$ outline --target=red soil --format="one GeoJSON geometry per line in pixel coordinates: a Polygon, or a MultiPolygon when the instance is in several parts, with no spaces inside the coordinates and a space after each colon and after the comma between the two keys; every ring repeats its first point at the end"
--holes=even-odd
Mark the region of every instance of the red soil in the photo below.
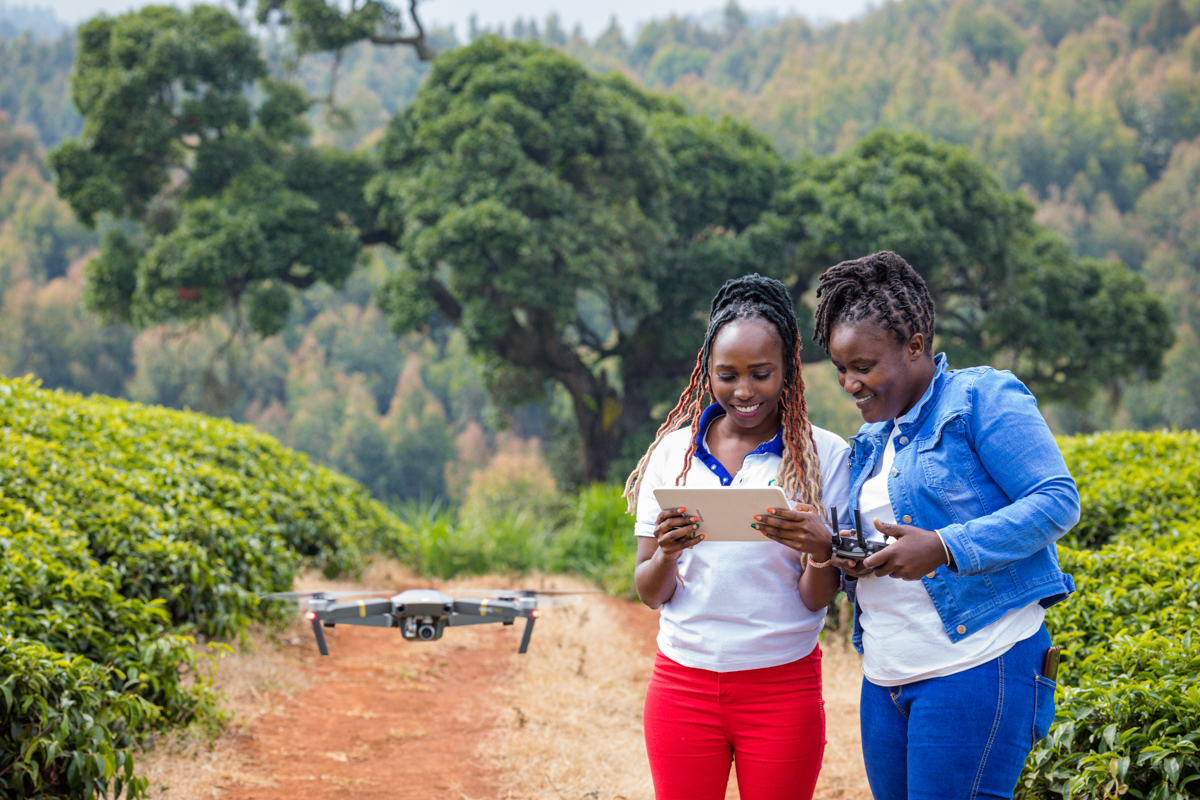
{"type": "MultiPolygon", "coordinates": [[[[440,642],[429,644],[404,642],[395,630],[344,626],[327,631],[331,656],[319,657],[314,644],[305,648],[304,663],[311,684],[297,695],[270,697],[272,711],[254,720],[235,745],[244,763],[241,785],[228,787],[219,795],[226,800],[321,800],[346,797],[387,800],[423,800],[498,797],[500,776],[482,763],[475,753],[491,729],[499,706],[494,689],[503,683],[523,622],[510,627],[450,630],[440,642]]],[[[653,655],[659,615],[641,605],[606,599],[626,621],[647,657],[653,655]]],[[[536,634],[528,657],[536,657],[536,634]]]]}

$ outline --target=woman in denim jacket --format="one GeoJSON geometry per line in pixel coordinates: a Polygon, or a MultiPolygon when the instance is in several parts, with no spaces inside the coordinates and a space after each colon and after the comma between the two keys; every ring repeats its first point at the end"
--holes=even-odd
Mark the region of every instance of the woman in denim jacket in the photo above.
{"type": "Polygon", "coordinates": [[[816,339],[830,355],[844,390],[852,395],[866,423],[851,443],[850,510],[860,510],[865,534],[889,546],[860,562],[834,557],[855,606],[854,645],[864,656],[860,717],[867,774],[875,800],[1011,798],[1028,752],[1047,732],[1054,715],[1054,682],[1042,674],[1050,639],[1043,622],[1046,608],[1071,594],[1074,582],[1060,569],[1054,542],[1079,521],[1079,493],[1032,394],[1011,373],[984,367],[948,370],[944,354],[932,355],[935,312],[924,280],[898,255],[884,252],[831,267],[819,279],[816,339]]]}

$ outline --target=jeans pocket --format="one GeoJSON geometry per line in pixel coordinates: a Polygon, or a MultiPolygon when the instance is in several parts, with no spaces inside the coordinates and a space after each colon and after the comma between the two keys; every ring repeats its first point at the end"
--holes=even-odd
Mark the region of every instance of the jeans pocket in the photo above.
{"type": "Polygon", "coordinates": [[[1055,692],[1057,683],[1041,675],[1035,675],[1035,693],[1033,710],[1032,739],[1034,744],[1047,735],[1055,716],[1055,692]]]}

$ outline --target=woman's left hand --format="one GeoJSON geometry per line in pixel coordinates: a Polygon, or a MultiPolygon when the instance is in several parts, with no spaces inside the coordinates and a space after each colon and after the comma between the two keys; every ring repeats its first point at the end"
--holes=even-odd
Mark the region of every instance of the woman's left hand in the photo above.
{"type": "Polygon", "coordinates": [[[785,508],[768,509],[768,514],[756,516],[752,525],[766,537],[798,551],[807,553],[818,561],[826,561],[832,556],[832,544],[831,531],[814,506],[800,503],[795,509],[785,508]]]}

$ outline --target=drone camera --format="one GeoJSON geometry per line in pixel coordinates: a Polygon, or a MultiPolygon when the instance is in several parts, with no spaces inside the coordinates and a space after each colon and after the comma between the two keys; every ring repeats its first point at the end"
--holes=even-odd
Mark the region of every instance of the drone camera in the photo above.
{"type": "Polygon", "coordinates": [[[431,622],[423,622],[417,625],[417,637],[422,640],[427,641],[436,638],[436,628],[431,622]]]}

